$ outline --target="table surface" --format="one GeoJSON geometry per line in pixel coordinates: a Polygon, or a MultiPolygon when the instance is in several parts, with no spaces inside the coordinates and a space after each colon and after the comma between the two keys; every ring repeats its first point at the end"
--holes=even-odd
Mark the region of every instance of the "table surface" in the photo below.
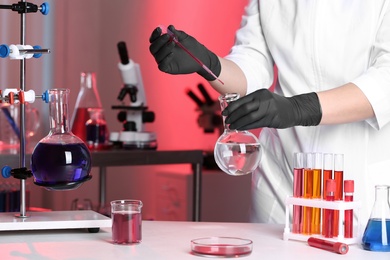
{"type": "Polygon", "coordinates": [[[363,250],[360,245],[351,245],[347,254],[342,255],[311,247],[305,242],[291,240],[283,241],[283,225],[275,225],[246,223],[181,222],[169,221],[143,221],[142,231],[143,241],[136,245],[116,245],[111,242],[111,228],[101,228],[99,233],[89,233],[85,230],[52,230],[30,231],[2,231],[0,235],[0,258],[9,260],[14,259],[46,260],[51,259],[148,259],[206,259],[191,253],[190,244],[191,239],[213,236],[222,236],[246,238],[253,240],[253,250],[250,255],[242,257],[242,259],[297,259],[321,260],[338,259],[365,259],[386,260],[390,259],[390,252],[372,252],[363,250]]]}

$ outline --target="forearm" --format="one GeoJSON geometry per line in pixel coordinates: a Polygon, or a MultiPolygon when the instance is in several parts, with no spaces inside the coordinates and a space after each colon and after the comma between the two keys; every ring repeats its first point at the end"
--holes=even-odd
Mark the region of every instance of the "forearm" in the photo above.
{"type": "Polygon", "coordinates": [[[229,60],[219,57],[219,61],[221,62],[221,72],[218,78],[225,84],[223,84],[216,80],[210,82],[213,88],[218,92],[222,94],[229,93],[239,93],[241,97],[246,95],[247,87],[247,82],[244,74],[240,68],[233,62],[229,60]]]}
{"type": "Polygon", "coordinates": [[[348,83],[340,87],[333,89],[317,93],[321,106],[322,110],[322,118],[320,123],[321,125],[332,124],[338,124],[347,123],[365,120],[369,118],[374,117],[374,112],[371,105],[369,101],[361,90],[357,86],[352,83],[348,83]]]}

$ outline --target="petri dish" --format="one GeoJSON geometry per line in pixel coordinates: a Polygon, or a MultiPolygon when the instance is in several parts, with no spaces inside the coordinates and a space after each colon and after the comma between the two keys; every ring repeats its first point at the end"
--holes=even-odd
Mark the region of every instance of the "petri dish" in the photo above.
{"type": "Polygon", "coordinates": [[[201,256],[212,257],[237,257],[246,256],[251,254],[253,242],[251,240],[234,237],[206,237],[204,238],[200,238],[191,240],[191,249],[193,254],[201,256]]]}

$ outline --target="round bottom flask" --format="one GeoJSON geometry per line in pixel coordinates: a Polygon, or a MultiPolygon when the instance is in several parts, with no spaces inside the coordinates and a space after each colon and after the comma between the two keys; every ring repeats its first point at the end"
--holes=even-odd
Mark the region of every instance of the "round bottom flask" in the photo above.
{"type": "Polygon", "coordinates": [[[31,168],[34,179],[34,183],[39,186],[42,186],[49,190],[72,190],[78,188],[86,181],[92,178],[90,174],[91,168],[91,158],[89,150],[82,140],[69,131],[68,118],[68,101],[69,89],[53,89],[48,91],[50,118],[50,133],[38,142],[33,151],[31,158],[31,168]]]}
{"type": "MultiPolygon", "coordinates": [[[[256,136],[252,133],[248,131],[230,130],[225,123],[225,117],[223,117],[224,131],[215,144],[214,153],[215,161],[221,170],[230,175],[238,176],[252,173],[257,167],[260,161],[261,155],[261,146],[256,136]]],[[[228,103],[238,99],[240,94],[232,93],[220,96],[219,99],[222,111],[227,107],[228,103]]]]}

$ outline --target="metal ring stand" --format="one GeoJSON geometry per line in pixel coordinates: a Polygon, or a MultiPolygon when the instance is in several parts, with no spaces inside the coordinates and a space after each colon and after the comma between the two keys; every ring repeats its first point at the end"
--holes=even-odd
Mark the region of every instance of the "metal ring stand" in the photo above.
{"type": "MultiPolygon", "coordinates": [[[[26,57],[21,55],[20,60],[20,84],[19,97],[16,95],[20,102],[20,151],[19,164],[20,168],[11,170],[9,169],[10,175],[20,180],[20,214],[10,213],[0,213],[0,231],[27,230],[67,229],[82,228],[87,228],[89,232],[98,232],[100,227],[111,227],[111,219],[107,217],[90,210],[76,211],[60,211],[36,212],[27,214],[26,209],[26,179],[32,176],[31,171],[27,170],[26,166],[25,113],[25,104],[22,98],[26,88],[26,57]]],[[[0,9],[8,9],[20,13],[20,46],[25,46],[26,24],[26,13],[38,12],[39,11],[44,15],[48,14],[49,10],[49,6],[46,2],[40,6],[22,0],[17,3],[10,5],[0,5],[0,9]]],[[[35,48],[29,49],[21,49],[20,53],[29,57],[39,58],[42,53],[50,53],[48,49],[35,48]]],[[[0,56],[4,58],[12,53],[7,45],[1,45],[0,56]]],[[[14,97],[12,92],[9,98],[1,97],[0,102],[9,100],[13,101],[14,97]]],[[[45,99],[44,93],[40,98],[45,99]]]]}

